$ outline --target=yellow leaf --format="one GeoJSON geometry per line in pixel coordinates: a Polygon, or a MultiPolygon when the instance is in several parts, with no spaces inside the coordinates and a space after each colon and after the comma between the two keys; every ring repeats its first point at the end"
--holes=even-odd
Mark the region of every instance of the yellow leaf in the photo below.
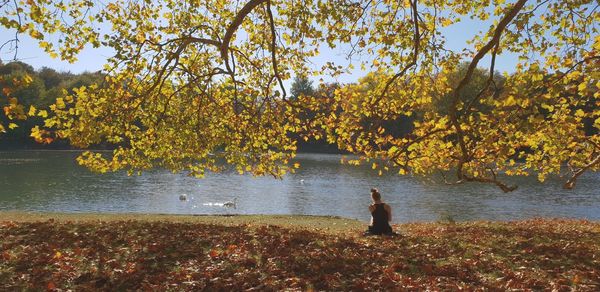
{"type": "Polygon", "coordinates": [[[515,99],[513,95],[509,95],[507,99],[505,100],[504,105],[507,106],[512,106],[516,104],[516,103],[515,99]]]}
{"type": "Polygon", "coordinates": [[[32,77],[28,74],[25,74],[23,77],[23,83],[28,84],[32,82],[33,81],[32,77]]]}
{"type": "Polygon", "coordinates": [[[31,132],[30,137],[34,138],[36,141],[40,142],[42,139],[42,134],[38,126],[35,126],[35,127],[31,129],[31,132]]]}
{"type": "Polygon", "coordinates": [[[10,129],[14,129],[18,127],[18,125],[14,123],[9,123],[9,126],[8,126],[10,129]]]}
{"type": "Polygon", "coordinates": [[[36,30],[32,31],[29,32],[31,33],[29,33],[32,38],[40,40],[44,38],[43,34],[40,32],[36,30]]]}
{"type": "Polygon", "coordinates": [[[65,107],[64,99],[62,98],[57,98],[56,101],[56,105],[58,109],[64,109],[65,107]]]}
{"type": "Polygon", "coordinates": [[[554,106],[552,105],[544,104],[544,102],[541,106],[541,107],[546,109],[550,112],[553,112],[554,110],[554,106]]]}
{"type": "Polygon", "coordinates": [[[578,91],[581,93],[585,93],[585,92],[587,88],[587,82],[583,82],[578,85],[578,91]]]}
{"type": "Polygon", "coordinates": [[[28,115],[31,116],[35,116],[36,112],[36,108],[34,106],[30,106],[30,108],[28,112],[28,115]]]}
{"type": "Polygon", "coordinates": [[[48,115],[47,111],[45,110],[40,110],[37,115],[40,117],[46,118],[48,115]]]}
{"type": "Polygon", "coordinates": [[[446,27],[452,24],[452,20],[447,18],[443,18],[441,22],[442,26],[445,27],[446,27]]]}
{"type": "Polygon", "coordinates": [[[48,42],[44,41],[43,41],[39,42],[40,49],[41,48],[45,50],[47,50],[51,49],[52,45],[48,42]]]}
{"type": "Polygon", "coordinates": [[[546,174],[542,173],[539,173],[538,175],[538,179],[540,182],[544,182],[546,177],[546,174]]]}

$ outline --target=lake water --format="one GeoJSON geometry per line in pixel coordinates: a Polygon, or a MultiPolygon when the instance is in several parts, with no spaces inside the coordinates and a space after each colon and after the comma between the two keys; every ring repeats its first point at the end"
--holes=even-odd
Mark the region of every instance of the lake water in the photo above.
{"type": "Polygon", "coordinates": [[[76,164],[75,159],[77,152],[59,151],[20,151],[16,152],[0,152],[0,210],[46,211],[55,212],[165,213],[178,214],[301,214],[342,216],[367,221],[370,217],[367,207],[370,202],[369,188],[378,187],[385,201],[393,207],[394,223],[423,220],[432,221],[451,218],[458,221],[479,219],[506,220],[536,217],[567,217],[600,220],[600,173],[587,173],[579,177],[575,190],[565,190],[561,188],[564,179],[552,178],[542,185],[533,178],[512,178],[511,182],[518,184],[520,188],[510,193],[504,193],[492,185],[473,183],[451,186],[444,185],[439,180],[385,174],[381,177],[367,166],[357,167],[340,164],[341,155],[302,154],[297,158],[303,167],[295,174],[290,174],[279,180],[269,177],[255,177],[233,173],[208,174],[205,179],[197,179],[158,169],[138,176],[128,176],[123,173],[95,174],[76,164]],[[236,208],[226,208],[214,203],[229,201],[237,198],[236,208]],[[180,194],[187,194],[188,201],[179,201],[180,194]]]}

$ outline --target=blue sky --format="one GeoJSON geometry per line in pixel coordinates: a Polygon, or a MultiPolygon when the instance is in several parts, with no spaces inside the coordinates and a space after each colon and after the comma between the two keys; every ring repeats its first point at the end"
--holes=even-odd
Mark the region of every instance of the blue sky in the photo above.
{"type": "MultiPolygon", "coordinates": [[[[95,71],[100,70],[105,63],[107,58],[112,55],[112,50],[106,47],[94,48],[87,46],[78,56],[78,61],[71,64],[65,61],[50,58],[43,50],[39,48],[36,42],[26,35],[22,34],[19,36],[20,42],[17,58],[22,61],[31,65],[37,69],[44,67],[49,67],[59,71],[69,71],[73,73],[78,73],[86,71],[95,71]]],[[[466,19],[445,29],[443,32],[446,38],[448,48],[458,51],[467,47],[466,41],[471,38],[480,31],[486,31],[493,22],[493,18],[484,22],[474,20],[466,19]]],[[[344,51],[339,48],[334,49],[323,48],[320,55],[315,57],[312,61],[318,69],[328,61],[332,61],[340,65],[346,65],[350,62],[345,59],[344,51]]],[[[499,55],[496,59],[496,69],[501,72],[513,72],[517,61],[517,56],[505,54],[499,55]]],[[[326,82],[337,81],[343,83],[354,82],[366,73],[360,70],[358,64],[355,64],[355,69],[348,75],[341,76],[335,79],[323,75],[323,78],[326,82]]],[[[14,33],[3,28],[0,28],[0,39],[1,43],[14,37],[14,33]]],[[[0,53],[0,57],[3,62],[11,61],[15,54],[5,49],[0,53]]],[[[489,56],[480,62],[480,67],[487,67],[489,64],[489,56]]]]}

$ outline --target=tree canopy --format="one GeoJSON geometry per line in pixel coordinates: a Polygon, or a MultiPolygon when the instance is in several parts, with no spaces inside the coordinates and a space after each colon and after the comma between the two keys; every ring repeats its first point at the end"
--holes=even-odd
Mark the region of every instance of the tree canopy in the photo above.
{"type": "MultiPolygon", "coordinates": [[[[223,159],[241,173],[280,176],[298,166],[290,164],[297,147],[291,133],[324,138],[361,158],[350,163],[368,162],[381,171],[417,174],[443,173],[447,183],[479,182],[495,184],[506,192],[516,188],[501,182],[500,175],[537,175],[542,182],[547,175],[571,173],[564,186],[570,188],[584,171],[600,169],[600,54],[600,11],[595,0],[486,0],[480,1],[414,0],[392,1],[312,0],[176,1],[172,0],[95,2],[88,0],[69,1],[33,0],[1,3],[0,25],[31,36],[50,54],[71,61],[85,44],[110,46],[115,52],[106,65],[104,80],[98,84],[80,88],[56,100],[46,125],[54,131],[33,133],[40,140],[44,134],[69,139],[74,146],[85,147],[105,141],[118,145],[111,155],[85,151],[79,162],[99,171],[126,169],[133,172],[159,166],[200,176],[207,170],[220,171],[223,159]],[[344,49],[349,57],[362,56],[360,66],[371,72],[356,83],[343,85],[327,99],[301,95],[291,100],[284,84],[296,71],[305,76],[320,74],[337,76],[347,69],[329,61],[321,68],[311,68],[310,61],[324,46],[344,49]],[[473,37],[463,51],[452,50],[446,43],[445,29],[469,19],[486,23],[489,27],[473,37]],[[495,69],[497,55],[513,54],[520,58],[513,73],[500,76],[495,69]],[[410,133],[389,133],[387,124],[412,120],[410,133]],[[99,26],[110,28],[107,33],[95,28],[99,26]],[[53,42],[49,35],[62,36],[53,42]]],[[[17,43],[18,35],[8,45],[17,43]]]]}
{"type": "Polygon", "coordinates": [[[4,110],[5,115],[0,115],[0,125],[5,129],[0,141],[0,147],[14,148],[19,147],[23,148],[38,147],[67,148],[66,141],[46,145],[54,142],[54,138],[48,135],[41,136],[36,140],[43,145],[39,145],[30,137],[32,128],[35,134],[49,134],[48,130],[44,129],[45,119],[50,114],[48,110],[49,106],[55,103],[58,98],[62,98],[64,94],[82,86],[88,86],[102,80],[103,76],[97,73],[88,73],[74,74],[63,72],[58,72],[50,68],[44,67],[37,71],[31,66],[22,62],[11,62],[6,64],[0,64],[0,82],[4,90],[0,94],[0,99],[9,101],[4,110]]]}

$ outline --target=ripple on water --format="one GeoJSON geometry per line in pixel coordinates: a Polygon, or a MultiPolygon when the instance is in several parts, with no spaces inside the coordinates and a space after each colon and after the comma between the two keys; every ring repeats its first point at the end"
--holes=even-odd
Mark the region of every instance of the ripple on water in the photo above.
{"type": "Polygon", "coordinates": [[[42,159],[32,158],[0,158],[0,165],[18,165],[22,164],[35,163],[40,161],[42,159]]]}
{"type": "Polygon", "coordinates": [[[436,177],[426,178],[402,177],[391,174],[378,175],[368,166],[355,167],[339,164],[341,155],[309,154],[299,154],[298,159],[302,168],[280,180],[269,177],[255,177],[228,172],[217,174],[210,173],[202,180],[155,169],[140,176],[128,176],[124,173],[93,174],[75,162],[76,152],[29,152],[0,152],[0,210],[25,210],[67,212],[112,212],[202,214],[295,214],[332,215],[369,220],[367,207],[370,203],[369,188],[378,187],[385,201],[392,205],[394,222],[401,222],[423,220],[431,221],[451,218],[455,220],[505,220],[526,218],[535,216],[552,217],[570,217],[600,220],[600,173],[587,173],[580,177],[574,190],[565,190],[561,188],[564,178],[549,178],[546,184],[540,184],[533,178],[510,178],[520,186],[515,192],[505,194],[494,186],[474,183],[447,187],[436,177]],[[212,204],[229,201],[238,198],[236,210],[212,204]],[[187,194],[188,200],[184,201],[179,200],[180,194],[187,194]]]}

